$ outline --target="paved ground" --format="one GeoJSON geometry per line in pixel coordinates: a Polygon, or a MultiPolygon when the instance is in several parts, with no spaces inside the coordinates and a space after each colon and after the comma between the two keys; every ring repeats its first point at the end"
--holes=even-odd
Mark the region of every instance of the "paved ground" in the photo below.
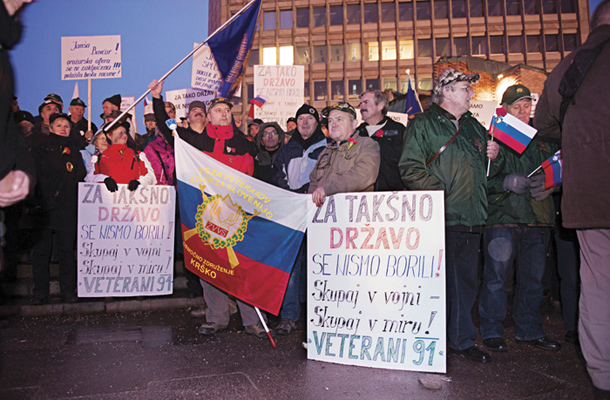
{"type": "MultiPolygon", "coordinates": [[[[486,365],[475,364],[459,356],[448,355],[448,374],[427,374],[344,366],[307,360],[301,343],[305,338],[305,328],[302,324],[292,336],[278,338],[278,347],[274,350],[267,341],[244,335],[239,318],[233,317],[229,330],[212,337],[199,336],[196,329],[203,320],[190,317],[188,308],[184,305],[167,310],[114,313],[108,311],[85,315],[57,312],[53,315],[40,317],[5,316],[0,322],[0,399],[264,399],[592,399],[592,392],[583,361],[579,358],[573,345],[562,343],[563,349],[557,353],[546,352],[514,343],[514,328],[507,324],[508,353],[492,354],[493,362],[486,365]],[[420,383],[422,379],[440,382],[440,390],[428,390],[420,383]]],[[[558,310],[547,307],[545,327],[551,337],[562,339],[564,334],[562,321],[558,310]]]]}

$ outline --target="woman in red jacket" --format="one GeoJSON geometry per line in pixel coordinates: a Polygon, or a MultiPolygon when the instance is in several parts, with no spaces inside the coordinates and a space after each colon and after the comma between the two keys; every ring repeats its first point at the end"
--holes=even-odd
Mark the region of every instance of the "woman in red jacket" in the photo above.
{"type": "Polygon", "coordinates": [[[144,153],[137,152],[135,149],[135,143],[129,135],[129,124],[126,122],[119,122],[112,127],[107,133],[107,137],[111,144],[104,152],[99,155],[92,156],[91,163],[94,168],[90,168],[89,172],[85,180],[88,182],[104,182],[108,190],[111,192],[118,190],[118,184],[128,184],[128,188],[131,192],[135,190],[141,185],[152,185],[156,184],[156,179],[152,168],[144,153]]]}

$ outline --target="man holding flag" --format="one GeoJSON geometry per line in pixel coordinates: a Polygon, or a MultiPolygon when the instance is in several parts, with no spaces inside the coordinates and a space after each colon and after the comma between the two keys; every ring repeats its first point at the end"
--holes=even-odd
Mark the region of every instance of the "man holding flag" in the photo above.
{"type": "MultiPolygon", "coordinates": [[[[207,116],[209,121],[205,129],[199,134],[191,128],[191,112],[195,112],[196,107],[201,107],[200,102],[192,102],[189,108],[189,129],[177,128],[181,138],[194,147],[226,165],[248,175],[252,176],[254,169],[254,158],[256,151],[253,143],[251,142],[232,125],[231,102],[224,98],[215,98],[210,103],[207,116]]],[[[199,333],[206,335],[212,335],[227,328],[230,318],[228,298],[227,294],[202,279],[201,281],[205,301],[208,307],[206,315],[206,322],[199,329],[199,333]]],[[[253,307],[237,300],[246,334],[250,334],[261,338],[266,337],[265,331],[253,307]]],[[[155,80],[149,85],[153,98],[153,105],[156,115],[160,114],[162,103],[162,84],[155,80]]],[[[173,144],[173,138],[169,130],[164,127],[161,131],[168,141],[173,144]]]]}
{"type": "MultiPolygon", "coordinates": [[[[555,216],[553,200],[549,197],[553,190],[542,190],[545,176],[540,174],[531,179],[527,175],[557,150],[557,146],[535,138],[520,155],[509,150],[505,151],[505,162],[503,171],[488,180],[488,215],[483,234],[483,246],[485,258],[481,291],[479,300],[480,328],[484,344],[490,351],[505,352],[509,349],[504,337],[503,322],[507,315],[507,300],[506,285],[511,278],[509,274],[514,263],[517,277],[511,317],[515,323],[517,343],[524,343],[546,350],[560,350],[560,344],[547,338],[542,328],[544,318],[540,310],[544,288],[542,283],[546,262],[546,253],[555,216]]],[[[532,96],[529,89],[522,85],[513,85],[506,90],[502,98],[502,105],[507,112],[525,124],[529,124],[530,120],[532,96]]]]}

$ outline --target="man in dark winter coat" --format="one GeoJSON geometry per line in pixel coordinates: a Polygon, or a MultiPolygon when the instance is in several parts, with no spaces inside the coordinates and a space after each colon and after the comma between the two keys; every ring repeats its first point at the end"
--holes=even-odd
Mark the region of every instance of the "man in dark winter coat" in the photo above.
{"type": "Polygon", "coordinates": [[[359,135],[372,138],[379,144],[381,155],[381,162],[377,179],[375,183],[375,191],[391,191],[404,190],[404,185],[399,173],[398,164],[401,155],[404,135],[406,130],[405,126],[393,120],[386,115],[388,110],[388,100],[386,95],[382,91],[370,89],[360,94],[360,109],[362,117],[364,121],[358,128],[359,135]]]}
{"type": "Polygon", "coordinates": [[[273,176],[272,168],[273,164],[277,157],[281,148],[284,146],[284,138],[285,134],[281,127],[275,122],[270,122],[260,125],[260,131],[254,140],[259,151],[255,158],[255,164],[254,177],[268,183],[273,184],[272,176],[273,176]]]}

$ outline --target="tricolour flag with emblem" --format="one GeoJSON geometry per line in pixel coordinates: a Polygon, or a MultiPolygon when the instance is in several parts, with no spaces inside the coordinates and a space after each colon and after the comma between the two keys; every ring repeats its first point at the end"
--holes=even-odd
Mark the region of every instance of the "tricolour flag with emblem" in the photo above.
{"type": "Polygon", "coordinates": [[[502,108],[498,108],[491,124],[489,132],[492,136],[505,144],[521,155],[525,149],[529,144],[535,135],[537,130],[531,126],[523,122],[517,118],[509,114],[502,108]],[[498,110],[502,110],[503,112],[499,114],[498,110]]]}
{"type": "Polygon", "coordinates": [[[559,185],[562,181],[562,169],[563,163],[562,159],[561,150],[558,150],[554,155],[550,157],[541,164],[542,169],[543,167],[545,178],[545,182],[544,189],[548,189],[559,185]]]}
{"type": "Polygon", "coordinates": [[[183,236],[185,266],[206,281],[248,303],[277,315],[280,309],[292,267],[304,236],[308,220],[312,218],[315,208],[309,195],[293,193],[265,183],[226,166],[194,148],[176,136],[175,141],[177,185],[179,200],[181,225],[183,236]]]}

